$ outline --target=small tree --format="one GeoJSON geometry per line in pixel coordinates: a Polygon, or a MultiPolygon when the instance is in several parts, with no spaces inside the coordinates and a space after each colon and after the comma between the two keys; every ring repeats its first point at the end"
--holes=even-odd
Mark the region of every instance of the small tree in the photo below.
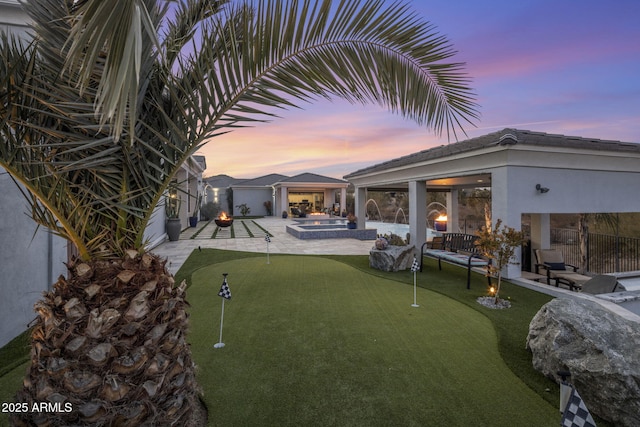
{"type": "Polygon", "coordinates": [[[245,217],[246,216],[250,213],[251,210],[250,207],[248,207],[246,203],[242,203],[244,204],[236,205],[236,207],[240,210],[241,216],[245,217]]]}
{"type": "Polygon", "coordinates": [[[499,295],[501,283],[501,276],[503,268],[509,264],[519,264],[514,261],[515,249],[524,242],[524,233],[513,228],[504,225],[501,230],[502,221],[498,219],[494,228],[492,229],[485,227],[475,233],[479,237],[474,243],[482,255],[492,260],[486,267],[488,277],[494,276],[497,277],[497,284],[495,292],[495,303],[499,303],[499,295]]]}

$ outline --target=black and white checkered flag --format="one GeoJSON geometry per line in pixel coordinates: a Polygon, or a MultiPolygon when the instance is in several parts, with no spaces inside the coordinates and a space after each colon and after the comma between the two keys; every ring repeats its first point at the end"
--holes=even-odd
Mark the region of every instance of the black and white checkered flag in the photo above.
{"type": "Polygon", "coordinates": [[[564,427],[596,427],[595,422],[586,406],[586,405],[574,387],[572,390],[571,395],[568,401],[562,417],[561,426],[564,427]]]}
{"type": "Polygon", "coordinates": [[[271,241],[270,237],[267,233],[265,236],[265,241],[268,243],[272,242],[271,241]]]}
{"type": "Polygon", "coordinates": [[[218,296],[222,297],[228,300],[232,299],[231,298],[231,293],[227,282],[226,277],[225,277],[220,289],[218,296]]]}
{"type": "Polygon", "coordinates": [[[411,269],[412,272],[418,272],[420,267],[418,262],[415,256],[412,264],[411,269]]]}

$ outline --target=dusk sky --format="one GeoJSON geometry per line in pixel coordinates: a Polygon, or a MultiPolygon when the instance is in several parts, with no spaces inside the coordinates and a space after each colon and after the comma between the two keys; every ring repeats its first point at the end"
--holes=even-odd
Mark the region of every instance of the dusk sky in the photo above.
{"type": "MultiPolygon", "coordinates": [[[[469,137],[479,136],[508,127],[551,133],[640,143],[640,0],[452,0],[448,1],[414,0],[409,2],[418,13],[434,25],[439,33],[448,37],[457,51],[456,61],[466,62],[466,69],[472,80],[481,116],[475,127],[464,127],[469,137]]],[[[212,139],[199,153],[206,156],[207,165],[206,176],[225,174],[238,178],[253,178],[272,173],[288,175],[309,172],[339,178],[360,168],[436,146],[448,143],[446,133],[437,138],[432,131],[374,105],[353,105],[337,98],[332,101],[321,100],[301,105],[302,110],[290,110],[279,113],[282,118],[212,139]]]]}

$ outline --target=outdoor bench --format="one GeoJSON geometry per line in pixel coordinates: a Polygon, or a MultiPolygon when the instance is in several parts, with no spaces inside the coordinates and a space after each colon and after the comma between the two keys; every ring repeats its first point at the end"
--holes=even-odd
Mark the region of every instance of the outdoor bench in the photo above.
{"type": "MultiPolygon", "coordinates": [[[[428,256],[437,259],[439,270],[442,270],[442,260],[457,265],[467,267],[467,289],[470,289],[471,268],[476,267],[486,267],[490,262],[487,258],[478,253],[477,249],[474,244],[477,236],[461,233],[444,233],[441,240],[436,237],[432,242],[426,242],[422,245],[421,250],[420,271],[422,272],[423,266],[422,260],[424,256],[428,256]],[[431,247],[427,246],[431,243],[431,247]]],[[[492,278],[488,277],[489,286],[492,278]]]]}

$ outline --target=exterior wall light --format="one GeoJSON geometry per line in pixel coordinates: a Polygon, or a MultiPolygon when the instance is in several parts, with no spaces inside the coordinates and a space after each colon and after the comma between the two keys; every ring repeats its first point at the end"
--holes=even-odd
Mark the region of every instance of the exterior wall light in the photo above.
{"type": "Polygon", "coordinates": [[[538,192],[542,194],[545,193],[547,193],[549,190],[549,188],[543,187],[542,188],[541,184],[536,184],[536,187],[535,187],[538,192]]]}

